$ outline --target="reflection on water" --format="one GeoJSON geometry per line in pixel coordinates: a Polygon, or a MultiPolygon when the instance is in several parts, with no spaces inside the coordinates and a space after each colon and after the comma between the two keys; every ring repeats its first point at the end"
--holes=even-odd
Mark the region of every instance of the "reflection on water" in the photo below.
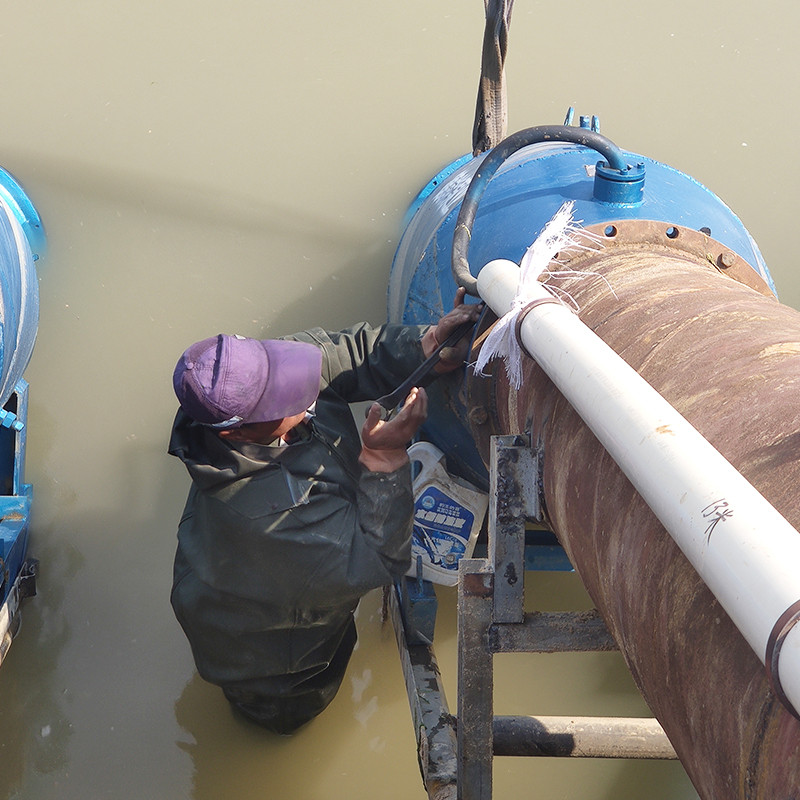
{"type": "Polygon", "coordinates": [[[57,657],[71,636],[71,624],[61,613],[65,586],[80,574],[81,556],[74,548],[60,551],[45,544],[36,554],[48,564],[47,575],[54,589],[25,606],[24,635],[14,645],[27,655],[15,653],[3,665],[2,683],[4,700],[0,717],[3,733],[0,778],[0,797],[25,796],[27,765],[40,776],[53,776],[68,767],[67,749],[72,730],[64,691],[58,691],[57,657]],[[35,657],[40,651],[49,654],[47,659],[35,657]]]}
{"type": "Polygon", "coordinates": [[[176,741],[179,748],[191,756],[193,768],[191,796],[197,800],[215,800],[224,796],[247,797],[268,796],[277,800],[291,800],[300,796],[312,798],[393,796],[386,793],[386,786],[403,787],[404,797],[424,797],[419,780],[408,781],[409,774],[418,775],[413,753],[406,745],[408,730],[403,714],[407,705],[392,632],[380,621],[381,593],[372,591],[359,608],[359,641],[343,687],[327,712],[292,736],[274,735],[242,720],[231,711],[221,692],[193,675],[175,704],[175,716],[182,730],[176,741]]]}
{"type": "MultiPolygon", "coordinates": [[[[317,324],[331,328],[383,319],[389,267],[406,204],[433,173],[469,149],[484,5],[456,0],[301,5],[250,1],[223,7],[208,0],[124,3],[50,1],[46,9],[19,3],[4,8],[4,109],[0,162],[20,177],[38,206],[49,233],[50,255],[40,268],[42,326],[30,370],[29,478],[35,487],[32,551],[41,561],[40,595],[25,605],[22,631],[0,672],[0,799],[45,800],[172,798],[423,798],[410,719],[393,636],[379,622],[380,595],[369,595],[359,612],[359,645],[342,689],[327,712],[292,738],[274,737],[232,716],[220,692],[200,680],[168,603],[176,525],[189,483],[181,465],[164,454],[175,403],[169,382],[174,362],[189,342],[222,331],[269,337],[317,324]]],[[[562,121],[566,107],[601,116],[604,132],[624,147],[672,164],[710,186],[740,215],[759,243],[785,302],[800,306],[800,283],[795,278],[793,228],[782,209],[798,207],[798,164],[781,156],[774,115],[795,65],[794,33],[800,12],[786,3],[758,16],[721,4],[624,2],[556,4],[517,0],[508,57],[510,129],[562,121]]],[[[646,714],[618,655],[497,658],[499,712],[646,714]]],[[[677,764],[498,759],[495,772],[496,797],[521,795],[535,787],[543,796],[691,800],[695,795],[677,764]]],[[[444,591],[436,646],[451,703],[455,707],[454,593],[444,591]]],[[[586,602],[572,575],[536,578],[538,604],[569,607],[586,602]]],[[[797,128],[798,104],[787,103],[780,124],[797,128]]]]}

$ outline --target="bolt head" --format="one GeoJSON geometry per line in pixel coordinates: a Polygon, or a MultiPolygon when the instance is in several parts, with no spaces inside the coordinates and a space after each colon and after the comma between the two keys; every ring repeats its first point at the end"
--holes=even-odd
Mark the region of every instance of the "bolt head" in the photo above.
{"type": "Polygon", "coordinates": [[[488,420],[488,410],[483,406],[475,406],[468,412],[468,416],[471,423],[477,425],[484,425],[488,420]]]}

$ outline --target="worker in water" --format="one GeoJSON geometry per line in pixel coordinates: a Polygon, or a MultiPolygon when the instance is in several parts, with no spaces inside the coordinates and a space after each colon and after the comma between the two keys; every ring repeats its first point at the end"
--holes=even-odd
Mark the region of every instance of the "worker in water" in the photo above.
{"type": "MultiPolygon", "coordinates": [[[[174,387],[180,403],[168,451],[183,461],[193,481],[179,528],[171,600],[176,616],[188,637],[200,676],[221,687],[230,703],[247,717],[278,733],[290,733],[320,713],[336,695],[357,638],[353,613],[362,595],[403,575],[410,566],[413,503],[407,445],[426,417],[427,401],[424,389],[412,388],[399,414],[384,422],[377,404],[371,406],[359,437],[348,403],[373,399],[392,390],[459,325],[478,316],[480,306],[464,304],[460,291],[452,311],[431,327],[387,325],[374,329],[364,323],[334,334],[317,328],[283,339],[265,341],[223,334],[194,344],[181,356],[174,373],[174,387]]],[[[462,365],[468,343],[466,338],[454,352],[444,353],[436,371],[450,371],[462,365]]]]}

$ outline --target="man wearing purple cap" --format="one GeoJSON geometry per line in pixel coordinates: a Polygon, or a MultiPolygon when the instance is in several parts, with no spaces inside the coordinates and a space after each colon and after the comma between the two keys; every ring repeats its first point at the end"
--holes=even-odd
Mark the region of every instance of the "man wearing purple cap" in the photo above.
{"type": "MultiPolygon", "coordinates": [[[[387,325],[374,330],[365,323],[335,334],[316,328],[284,339],[264,341],[222,334],[196,343],[183,354],[174,372],[174,387],[181,406],[174,422],[169,452],[184,461],[193,482],[180,524],[171,601],[177,617],[189,640],[200,676],[222,688],[230,703],[247,717],[278,733],[291,733],[325,709],[338,690],[357,637],[353,613],[362,595],[403,575],[410,563],[413,502],[407,445],[426,417],[427,399],[423,389],[413,389],[398,415],[383,422],[378,404],[372,405],[359,437],[348,403],[377,398],[393,389],[460,324],[477,318],[479,306],[465,305],[460,291],[453,310],[432,327],[387,325]]],[[[436,367],[441,372],[456,369],[463,361],[465,349],[436,367]]]]}

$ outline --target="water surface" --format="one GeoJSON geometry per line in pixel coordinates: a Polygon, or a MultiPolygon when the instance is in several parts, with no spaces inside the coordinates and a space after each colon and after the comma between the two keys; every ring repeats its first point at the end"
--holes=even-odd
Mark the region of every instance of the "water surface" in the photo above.
{"type": "MultiPolygon", "coordinates": [[[[0,161],[24,182],[46,222],[51,250],[40,270],[42,308],[39,338],[31,367],[28,476],[36,488],[31,551],[41,562],[40,595],[25,606],[23,629],[0,673],[0,797],[27,800],[140,800],[144,798],[319,800],[326,798],[423,798],[408,708],[393,636],[380,622],[378,593],[367,596],[358,614],[360,641],[342,690],[328,712],[293,738],[275,737],[232,717],[219,691],[200,680],[168,603],[175,530],[189,483],[182,466],[164,453],[175,405],[169,380],[176,358],[189,343],[220,331],[270,337],[316,324],[336,329],[358,320],[383,321],[389,267],[407,202],[440,167],[469,149],[483,22],[483,3],[457,0],[307,4],[165,0],[134,3],[51,0],[48,4],[4,3],[0,60],[4,76],[0,161]]],[[[601,117],[603,132],[620,145],[671,164],[711,187],[738,213],[758,241],[785,303],[800,304],[789,209],[797,207],[798,167],[790,137],[800,112],[793,98],[798,7],[769,1],[746,13],[726,3],[577,2],[561,4],[516,0],[508,61],[510,129],[563,121],[567,106],[601,117]]],[[[581,714],[646,714],[618,655],[498,657],[496,713],[581,714]]],[[[497,760],[495,795],[690,800],[697,796],[677,763],[497,760]]],[[[451,702],[455,707],[455,626],[452,593],[442,592],[437,646],[451,702]]],[[[573,575],[536,577],[537,607],[583,607],[588,603],[573,575]]]]}

